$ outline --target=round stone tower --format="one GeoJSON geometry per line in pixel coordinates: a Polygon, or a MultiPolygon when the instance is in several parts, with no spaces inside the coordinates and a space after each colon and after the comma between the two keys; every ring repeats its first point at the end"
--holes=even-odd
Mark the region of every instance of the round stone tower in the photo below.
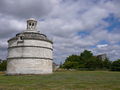
{"type": "Polygon", "coordinates": [[[27,20],[27,28],[24,32],[16,34],[17,35],[9,40],[8,41],[9,46],[8,47],[8,56],[7,61],[8,59],[7,66],[7,70],[6,74],[10,75],[23,74],[51,74],[52,72],[52,61],[53,59],[52,54],[53,50],[52,46],[53,42],[47,38],[47,36],[38,32],[36,27],[37,25],[37,21],[35,19],[31,18],[32,19],[27,20]]]}

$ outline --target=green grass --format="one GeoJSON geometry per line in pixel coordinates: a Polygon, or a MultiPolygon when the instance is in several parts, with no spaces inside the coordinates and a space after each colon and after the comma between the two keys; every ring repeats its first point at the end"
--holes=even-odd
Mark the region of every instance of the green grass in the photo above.
{"type": "Polygon", "coordinates": [[[0,90],[120,90],[120,72],[101,71],[69,71],[65,71],[63,72],[56,72],[50,75],[32,75],[14,76],[7,76],[3,74],[0,74],[0,90]]]}

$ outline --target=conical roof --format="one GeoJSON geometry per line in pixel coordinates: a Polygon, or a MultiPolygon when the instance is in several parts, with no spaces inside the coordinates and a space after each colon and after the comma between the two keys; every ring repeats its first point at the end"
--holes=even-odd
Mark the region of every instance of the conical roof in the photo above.
{"type": "Polygon", "coordinates": [[[37,40],[46,41],[52,43],[54,43],[50,40],[49,40],[45,34],[42,34],[38,32],[24,32],[20,33],[16,34],[17,35],[9,40],[8,41],[8,42],[12,40],[18,40],[18,37],[22,37],[22,40],[28,40],[26,39],[33,40],[37,40]]]}

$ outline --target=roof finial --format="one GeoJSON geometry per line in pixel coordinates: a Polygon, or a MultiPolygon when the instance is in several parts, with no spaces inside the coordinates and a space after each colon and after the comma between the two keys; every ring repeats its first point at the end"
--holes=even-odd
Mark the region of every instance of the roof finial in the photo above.
{"type": "Polygon", "coordinates": [[[37,31],[36,27],[37,25],[37,21],[33,18],[31,18],[27,20],[27,31],[37,31]]]}

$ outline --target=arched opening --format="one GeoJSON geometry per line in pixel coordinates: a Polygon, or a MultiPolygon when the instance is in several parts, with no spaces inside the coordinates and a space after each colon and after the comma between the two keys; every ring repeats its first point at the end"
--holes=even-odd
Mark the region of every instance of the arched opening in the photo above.
{"type": "Polygon", "coordinates": [[[32,26],[34,26],[34,23],[32,23],[32,26]]]}
{"type": "Polygon", "coordinates": [[[20,36],[20,40],[23,40],[23,38],[24,37],[20,36]]]}
{"type": "Polygon", "coordinates": [[[29,23],[29,26],[31,26],[31,23],[29,23]]]}

